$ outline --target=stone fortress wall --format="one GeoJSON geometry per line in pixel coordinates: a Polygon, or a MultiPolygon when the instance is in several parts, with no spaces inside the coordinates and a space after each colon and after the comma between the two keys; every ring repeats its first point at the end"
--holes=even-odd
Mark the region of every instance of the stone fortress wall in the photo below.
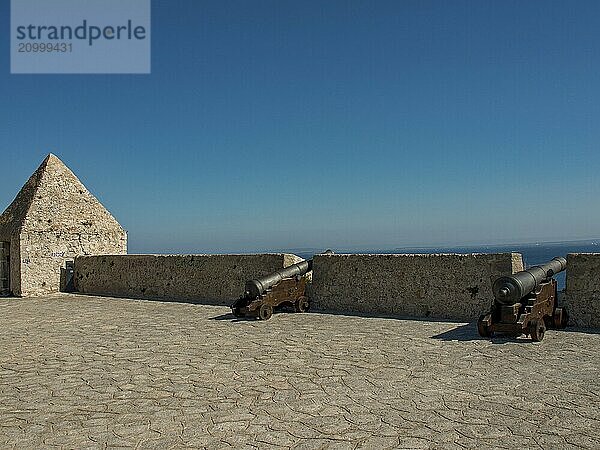
{"type": "Polygon", "coordinates": [[[592,254],[585,254],[569,254],[567,257],[567,271],[566,280],[565,303],[570,316],[570,322],[574,325],[581,327],[588,328],[600,327],[600,253],[592,254]]]}
{"type": "Polygon", "coordinates": [[[14,292],[22,296],[37,296],[58,291],[60,283],[61,271],[67,261],[72,261],[76,255],[85,254],[98,255],[114,253],[126,254],[126,239],[124,234],[115,233],[89,234],[84,232],[78,233],[45,233],[41,238],[39,233],[28,233],[22,232],[20,238],[20,246],[21,268],[20,272],[21,284],[21,291],[14,292]]]}
{"type": "Polygon", "coordinates": [[[422,254],[368,255],[350,254],[316,255],[313,264],[313,279],[312,294],[314,307],[326,311],[424,318],[447,319],[461,321],[470,321],[476,319],[490,308],[493,297],[491,289],[492,283],[497,277],[523,270],[522,256],[517,253],[497,254],[422,254]]]}
{"type": "MultiPolygon", "coordinates": [[[[521,254],[507,253],[502,254],[438,255],[316,255],[313,264],[313,283],[309,291],[315,310],[339,313],[352,313],[460,320],[471,320],[488,310],[491,303],[491,282],[495,277],[522,269],[521,254]]],[[[301,260],[299,256],[288,254],[265,254],[261,255],[174,255],[166,256],[142,255],[82,256],[75,259],[75,287],[81,293],[170,300],[194,301],[218,305],[229,305],[242,294],[245,281],[262,276],[301,260]]]]}
{"type": "Polygon", "coordinates": [[[266,275],[300,261],[300,257],[290,254],[257,254],[255,255],[129,255],[83,256],[75,258],[74,286],[78,292],[88,294],[180,301],[189,301],[215,305],[229,305],[242,294],[247,280],[266,275]]]}
{"type": "MultiPolygon", "coordinates": [[[[308,286],[313,310],[344,314],[408,317],[472,322],[490,308],[493,297],[490,286],[497,277],[522,270],[523,262],[520,253],[496,254],[443,254],[431,255],[419,254],[373,255],[349,254],[315,255],[313,262],[312,284],[308,286]]],[[[229,305],[243,293],[245,281],[262,276],[302,260],[298,256],[290,254],[260,254],[256,255],[114,255],[77,257],[75,261],[75,287],[80,293],[126,297],[195,302],[217,305],[229,305]]],[[[564,297],[573,325],[590,328],[600,325],[600,254],[572,254],[568,256],[567,287],[564,297]]]]}

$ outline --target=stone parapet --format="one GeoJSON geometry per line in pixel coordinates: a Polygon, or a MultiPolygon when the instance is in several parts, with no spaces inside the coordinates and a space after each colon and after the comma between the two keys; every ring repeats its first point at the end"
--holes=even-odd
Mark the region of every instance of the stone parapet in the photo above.
{"type": "Polygon", "coordinates": [[[491,288],[493,281],[500,276],[517,272],[523,269],[522,255],[517,253],[496,254],[396,254],[392,255],[374,254],[367,255],[353,254],[315,255],[313,265],[313,284],[311,291],[314,308],[318,310],[345,313],[444,319],[463,321],[473,321],[489,309],[493,299],[491,288]]]}
{"type": "Polygon", "coordinates": [[[600,325],[600,253],[579,253],[567,255],[567,270],[566,281],[565,302],[570,318],[571,325],[587,328],[598,328],[600,325]]]}
{"type": "Polygon", "coordinates": [[[215,305],[229,305],[243,293],[244,285],[247,280],[263,276],[301,260],[298,256],[291,254],[255,254],[253,255],[127,255],[83,256],[75,258],[75,268],[74,281],[76,290],[81,293],[137,298],[190,301],[215,305]]]}

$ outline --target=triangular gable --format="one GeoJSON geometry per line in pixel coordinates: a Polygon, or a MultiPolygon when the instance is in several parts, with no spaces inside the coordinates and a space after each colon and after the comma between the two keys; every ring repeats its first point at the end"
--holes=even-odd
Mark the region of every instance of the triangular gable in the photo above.
{"type": "Polygon", "coordinates": [[[15,199],[0,218],[0,237],[12,236],[23,231],[42,232],[46,231],[69,232],[81,232],[82,229],[89,233],[123,232],[122,228],[113,216],[104,207],[87,189],[68,167],[55,155],[49,154],[23,187],[15,199]]]}

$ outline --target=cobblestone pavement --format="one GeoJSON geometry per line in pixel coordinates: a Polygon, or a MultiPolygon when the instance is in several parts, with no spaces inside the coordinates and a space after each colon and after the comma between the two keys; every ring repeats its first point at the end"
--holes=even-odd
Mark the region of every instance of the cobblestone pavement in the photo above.
{"type": "Polygon", "coordinates": [[[314,314],[276,314],[269,322],[233,321],[224,307],[92,297],[62,294],[36,299],[0,299],[0,448],[169,448],[173,447],[242,448],[376,448],[553,448],[600,448],[600,335],[573,331],[548,331],[544,342],[478,339],[474,325],[314,314]]]}

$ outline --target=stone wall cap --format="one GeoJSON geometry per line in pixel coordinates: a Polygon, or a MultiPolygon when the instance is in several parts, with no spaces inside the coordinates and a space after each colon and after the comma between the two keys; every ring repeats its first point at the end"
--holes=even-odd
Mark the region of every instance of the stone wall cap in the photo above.
{"type": "Polygon", "coordinates": [[[212,254],[206,253],[195,253],[193,254],[125,254],[127,255],[119,254],[87,255],[77,256],[77,258],[88,258],[111,257],[127,258],[144,257],[220,257],[243,256],[298,256],[291,253],[216,253],[212,254]]]}
{"type": "Polygon", "coordinates": [[[314,256],[325,257],[429,257],[452,256],[458,257],[473,256],[495,256],[518,255],[521,253],[515,252],[503,252],[499,253],[345,253],[323,254],[317,254],[314,256]]]}

